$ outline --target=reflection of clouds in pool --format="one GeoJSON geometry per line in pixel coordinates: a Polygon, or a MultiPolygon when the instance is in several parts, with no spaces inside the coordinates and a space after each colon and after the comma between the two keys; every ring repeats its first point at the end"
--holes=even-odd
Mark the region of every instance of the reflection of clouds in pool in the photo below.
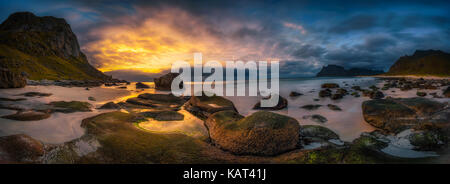
{"type": "Polygon", "coordinates": [[[149,121],[139,123],[138,125],[139,127],[149,131],[161,133],[180,133],[195,137],[208,136],[208,133],[205,126],[204,125],[203,121],[194,116],[188,112],[184,110],[177,111],[184,115],[184,120],[180,121],[158,121],[150,119],[149,121]]]}

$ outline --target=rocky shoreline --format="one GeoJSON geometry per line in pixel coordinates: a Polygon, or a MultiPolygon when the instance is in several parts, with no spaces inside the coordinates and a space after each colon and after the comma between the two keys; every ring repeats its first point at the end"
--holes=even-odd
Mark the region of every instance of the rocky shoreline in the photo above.
{"type": "MultiPolygon", "coordinates": [[[[98,108],[113,110],[83,120],[81,125],[85,130],[85,134],[79,138],[62,144],[45,144],[26,135],[15,135],[0,137],[0,163],[421,163],[439,156],[435,153],[448,148],[450,109],[448,102],[440,102],[432,100],[447,98],[446,93],[449,84],[449,80],[403,79],[384,79],[383,87],[371,86],[368,90],[355,86],[340,86],[336,84],[323,84],[322,89],[332,94],[321,98],[331,98],[335,94],[346,96],[355,92],[368,95],[371,99],[364,101],[361,107],[365,121],[378,129],[377,130],[361,134],[360,137],[350,142],[342,141],[337,133],[323,126],[317,125],[300,125],[296,119],[266,110],[261,110],[247,116],[241,115],[231,101],[219,96],[204,96],[187,98],[174,96],[170,94],[158,94],[144,93],[117,103],[109,102],[98,108]],[[184,109],[205,123],[203,128],[207,130],[207,136],[193,137],[182,133],[159,133],[144,129],[138,125],[149,120],[163,122],[182,121],[188,118],[181,113],[184,109]],[[408,98],[395,98],[383,93],[389,90],[398,90],[402,91],[427,89],[443,89],[442,93],[437,94],[431,98],[420,97],[408,98]],[[18,150],[25,150],[24,154],[17,154],[18,150]],[[370,95],[379,92],[385,95],[370,95]]],[[[26,117],[42,115],[38,113],[64,112],[71,113],[70,109],[89,110],[94,107],[87,105],[76,105],[77,102],[54,102],[43,105],[48,109],[35,109],[33,113],[20,110],[16,116],[26,117]]],[[[325,108],[338,112],[344,108],[329,103],[325,108]]],[[[321,106],[310,105],[312,111],[321,106]]],[[[355,94],[345,98],[358,98],[355,94]]],[[[319,122],[321,115],[317,114],[319,122]]]]}

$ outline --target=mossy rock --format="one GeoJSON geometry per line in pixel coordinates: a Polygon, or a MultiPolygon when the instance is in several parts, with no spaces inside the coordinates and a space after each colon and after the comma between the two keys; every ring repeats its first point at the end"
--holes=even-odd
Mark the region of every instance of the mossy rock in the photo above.
{"type": "Polygon", "coordinates": [[[161,110],[171,110],[175,111],[180,109],[179,108],[186,102],[183,98],[174,96],[175,95],[169,94],[152,94],[146,93],[138,96],[138,97],[126,99],[127,104],[138,105],[134,107],[133,106],[127,105],[124,107],[133,108],[139,108],[140,105],[142,109],[143,108],[153,108],[161,110]]]}
{"type": "Polygon", "coordinates": [[[427,130],[425,131],[420,131],[412,133],[409,137],[410,143],[415,146],[416,151],[417,150],[421,150],[426,151],[435,150],[440,148],[445,145],[448,141],[448,139],[446,135],[439,131],[433,131],[427,130]]]}
{"type": "Polygon", "coordinates": [[[415,122],[415,115],[416,115],[415,111],[403,105],[391,100],[385,99],[378,99],[374,100],[364,101],[362,104],[363,118],[364,116],[365,121],[375,127],[392,132],[397,133],[406,128],[410,124],[415,122]]]}
{"type": "Polygon", "coordinates": [[[329,129],[325,127],[316,125],[304,125],[301,130],[300,132],[300,136],[304,137],[308,137],[319,138],[325,140],[335,139],[339,139],[339,137],[336,133],[329,129]]]}
{"type": "Polygon", "coordinates": [[[36,121],[46,119],[50,117],[51,116],[50,113],[46,112],[32,111],[20,111],[15,114],[7,115],[0,117],[2,118],[14,120],[21,121],[36,121]]]}
{"type": "Polygon", "coordinates": [[[326,118],[323,116],[318,114],[314,114],[312,115],[307,115],[303,116],[303,119],[310,119],[315,122],[320,123],[324,123],[328,121],[327,118],[326,118]]]}
{"type": "Polygon", "coordinates": [[[387,147],[387,143],[382,142],[371,136],[362,135],[353,141],[351,147],[347,148],[345,156],[342,161],[343,163],[358,164],[385,163],[391,160],[383,153],[380,150],[387,147]]]}
{"type": "Polygon", "coordinates": [[[56,111],[57,112],[69,113],[78,112],[90,112],[91,110],[92,105],[91,104],[87,102],[73,101],[68,102],[64,101],[56,101],[54,102],[50,102],[49,105],[53,106],[52,110],[56,111]]]}
{"type": "Polygon", "coordinates": [[[120,109],[121,107],[120,105],[113,102],[109,102],[104,104],[100,107],[98,108],[100,109],[120,109]]]}
{"type": "Polygon", "coordinates": [[[180,121],[184,119],[184,115],[178,112],[174,111],[149,111],[145,112],[138,113],[146,117],[153,118],[154,120],[161,121],[180,121]]]}
{"type": "Polygon", "coordinates": [[[185,109],[194,115],[200,118],[205,120],[206,119],[212,114],[220,111],[224,111],[231,110],[237,112],[237,110],[234,105],[231,101],[223,97],[214,95],[210,96],[203,95],[201,96],[192,96],[189,100],[185,105],[185,109]]]}
{"type": "Polygon", "coordinates": [[[5,160],[10,162],[31,163],[37,163],[40,157],[44,155],[44,145],[40,142],[34,139],[27,135],[21,134],[13,135],[8,136],[0,137],[0,161],[2,161],[2,157],[6,155],[10,160],[5,160]]]}
{"type": "Polygon", "coordinates": [[[437,112],[441,111],[445,106],[445,104],[435,101],[425,98],[416,97],[414,98],[403,98],[393,99],[394,101],[414,110],[420,115],[427,116],[425,115],[430,115],[437,112]]]}
{"type": "Polygon", "coordinates": [[[329,146],[330,147],[326,147],[316,150],[309,150],[301,152],[301,153],[294,157],[288,160],[283,160],[282,163],[295,164],[340,164],[346,153],[346,149],[329,146]]]}
{"type": "Polygon", "coordinates": [[[200,140],[181,134],[159,134],[150,132],[137,128],[133,123],[135,116],[131,114],[117,111],[115,112],[105,113],[83,120],[81,126],[86,129],[87,135],[95,137],[101,145],[96,152],[84,156],[80,161],[82,163],[214,163],[215,161],[208,158],[204,153],[204,149],[205,143],[200,140]]]}
{"type": "Polygon", "coordinates": [[[22,96],[31,97],[47,97],[52,95],[51,93],[47,93],[35,92],[28,92],[26,93],[19,94],[22,96]]]}
{"type": "Polygon", "coordinates": [[[323,88],[339,88],[339,85],[335,83],[325,83],[320,86],[323,88]]]}
{"type": "Polygon", "coordinates": [[[212,115],[206,120],[205,124],[208,128],[211,141],[219,147],[238,155],[263,155],[267,156],[279,154],[296,148],[299,140],[299,135],[300,125],[296,119],[267,111],[262,111],[256,112],[249,116],[244,118],[234,111],[220,111],[212,115]]]}

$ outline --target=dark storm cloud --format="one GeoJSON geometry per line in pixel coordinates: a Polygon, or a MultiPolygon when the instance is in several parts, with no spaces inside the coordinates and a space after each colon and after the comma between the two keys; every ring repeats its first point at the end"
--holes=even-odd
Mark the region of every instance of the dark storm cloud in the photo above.
{"type": "MultiPolygon", "coordinates": [[[[398,57],[412,53],[417,49],[438,49],[450,52],[450,1],[425,1],[406,0],[394,1],[346,1],[236,1],[215,1],[157,0],[149,1],[141,0],[121,1],[117,0],[99,1],[84,0],[59,2],[61,1],[42,0],[25,3],[12,1],[0,3],[1,18],[5,19],[7,15],[16,11],[32,11],[39,15],[50,15],[67,18],[78,37],[82,46],[100,39],[97,35],[88,33],[102,30],[105,26],[122,24],[138,28],[147,18],[159,15],[162,10],[172,10],[177,9],[187,13],[196,20],[190,21],[181,18],[171,20],[170,24],[178,28],[183,34],[193,38],[202,38],[206,34],[227,43],[232,43],[237,48],[256,50],[236,57],[244,59],[260,59],[261,53],[271,57],[280,58],[282,72],[288,75],[297,76],[313,75],[322,65],[331,64],[338,64],[348,67],[363,67],[387,70],[395,61],[398,57]],[[200,33],[195,28],[200,25],[205,32],[200,33]],[[295,27],[304,29],[304,34],[295,27]],[[286,22],[290,23],[288,27],[284,26],[286,22]]],[[[177,41],[168,37],[160,44],[169,45],[175,45],[177,41]]],[[[150,76],[139,72],[135,77],[140,79],[150,76]]],[[[118,71],[113,75],[125,75],[131,71],[118,71]]],[[[90,58],[91,62],[99,65],[103,63],[90,58]]],[[[97,53],[91,51],[88,55],[97,53]]]]}
{"type": "Polygon", "coordinates": [[[349,18],[342,21],[330,28],[329,27],[329,32],[334,33],[347,33],[353,31],[363,30],[371,28],[375,26],[376,24],[376,20],[375,16],[371,15],[354,15],[356,16],[349,17],[349,18]]]}
{"type": "Polygon", "coordinates": [[[320,46],[311,45],[309,44],[304,44],[306,45],[301,45],[297,50],[293,51],[295,52],[291,55],[297,58],[301,58],[316,57],[321,57],[325,52],[326,54],[326,49],[320,46]]]}

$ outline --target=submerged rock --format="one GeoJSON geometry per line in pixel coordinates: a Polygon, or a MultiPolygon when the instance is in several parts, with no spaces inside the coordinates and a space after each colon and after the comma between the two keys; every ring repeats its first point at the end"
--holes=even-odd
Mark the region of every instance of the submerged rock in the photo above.
{"type": "Polygon", "coordinates": [[[26,86],[26,77],[23,75],[13,72],[8,69],[2,68],[0,68],[0,88],[22,88],[26,86]]]}
{"type": "Polygon", "coordinates": [[[311,104],[307,105],[301,106],[301,108],[309,110],[315,110],[321,107],[323,105],[317,104],[311,104]]]}
{"type": "Polygon", "coordinates": [[[96,99],[95,98],[90,96],[89,98],[88,96],[88,100],[92,101],[96,101],[96,99]]]}
{"type": "Polygon", "coordinates": [[[28,100],[25,98],[13,98],[15,99],[11,98],[6,98],[0,97],[0,101],[19,101],[28,100]]]}
{"type": "Polygon", "coordinates": [[[13,114],[0,117],[2,118],[14,120],[21,121],[36,121],[49,118],[51,116],[49,112],[42,112],[30,110],[26,111],[20,111],[15,114],[13,114]]]}
{"type": "Polygon", "coordinates": [[[256,103],[253,108],[254,109],[259,110],[257,109],[262,110],[280,110],[286,108],[288,105],[288,101],[284,98],[281,96],[279,96],[278,104],[276,106],[272,107],[261,107],[261,102],[256,103]]]}
{"type": "Polygon", "coordinates": [[[342,110],[339,106],[331,104],[328,104],[327,107],[332,110],[337,111],[341,111],[342,110]]]}
{"type": "Polygon", "coordinates": [[[19,94],[22,96],[31,97],[47,97],[52,95],[51,93],[47,93],[35,92],[28,92],[26,93],[19,94]]]}
{"type": "Polygon", "coordinates": [[[292,97],[302,96],[304,94],[297,92],[293,91],[291,92],[290,92],[289,96],[292,97]]]}
{"type": "Polygon", "coordinates": [[[267,156],[279,154],[296,148],[299,140],[300,125],[294,118],[266,111],[262,111],[256,112],[245,118],[234,111],[223,111],[212,114],[205,123],[208,128],[211,140],[214,144],[223,149],[239,155],[243,154],[258,155],[263,155],[267,156]]]}
{"type": "Polygon", "coordinates": [[[178,112],[174,111],[146,111],[148,112],[144,112],[138,113],[141,115],[152,118],[158,121],[180,121],[184,119],[184,115],[178,112]]]}
{"type": "Polygon", "coordinates": [[[307,115],[303,116],[303,119],[310,119],[315,122],[320,123],[324,123],[328,121],[327,118],[324,117],[320,115],[316,114],[312,115],[307,115]]]}
{"type": "Polygon", "coordinates": [[[339,137],[336,133],[325,127],[316,125],[303,125],[300,131],[300,136],[302,137],[319,138],[325,140],[335,139],[339,139],[339,137]]]}
{"type": "Polygon", "coordinates": [[[79,112],[90,112],[91,110],[92,105],[91,104],[87,102],[73,101],[65,102],[67,101],[53,101],[55,102],[50,102],[49,105],[54,107],[51,110],[58,112],[68,113],[79,112]]]}

